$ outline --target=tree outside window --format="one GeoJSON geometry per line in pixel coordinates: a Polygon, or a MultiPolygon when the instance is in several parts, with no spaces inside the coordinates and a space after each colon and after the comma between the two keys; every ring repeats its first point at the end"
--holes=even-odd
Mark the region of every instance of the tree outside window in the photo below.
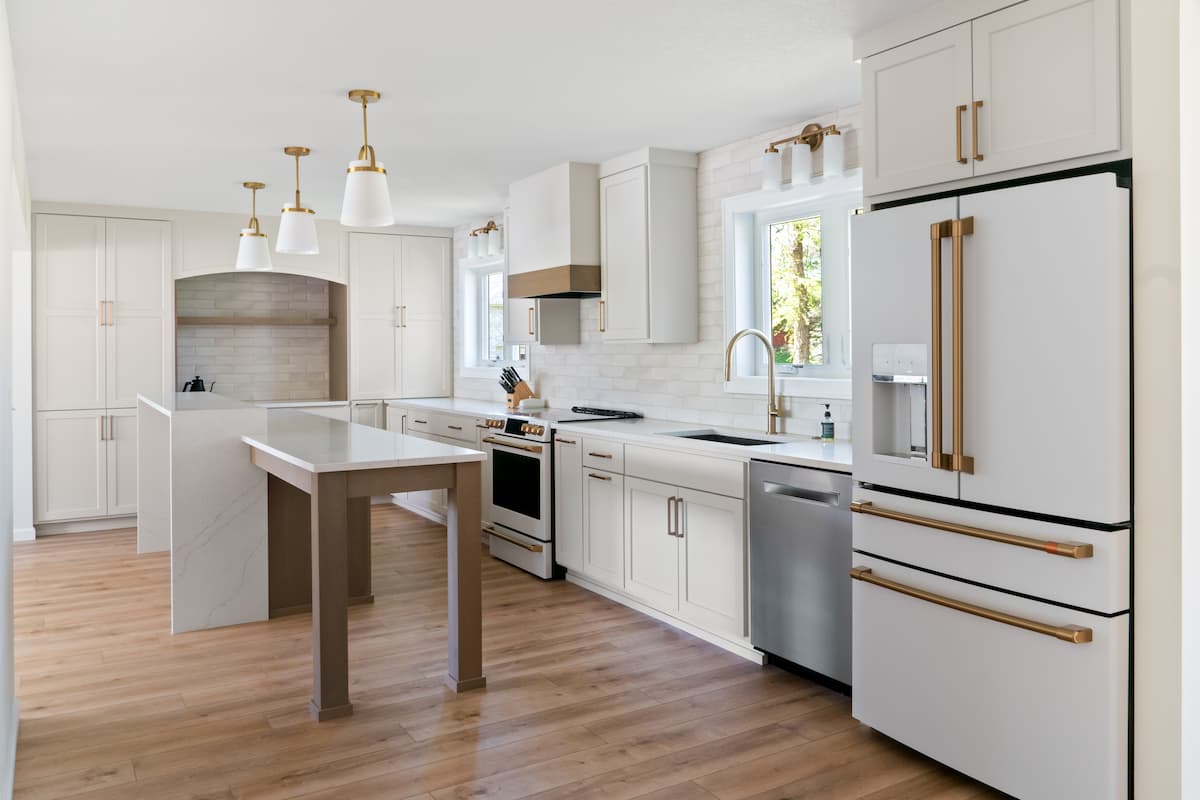
{"type": "Polygon", "coordinates": [[[769,224],[768,231],[770,270],[770,319],[775,363],[799,367],[825,364],[822,310],[821,219],[819,215],[769,224]]]}

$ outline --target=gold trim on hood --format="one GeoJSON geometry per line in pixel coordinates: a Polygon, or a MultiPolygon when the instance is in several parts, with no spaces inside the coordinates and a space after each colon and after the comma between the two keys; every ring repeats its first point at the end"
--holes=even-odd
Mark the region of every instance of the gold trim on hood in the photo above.
{"type": "Polygon", "coordinates": [[[601,288],[601,268],[597,266],[573,265],[565,265],[521,273],[508,275],[508,296],[515,298],[563,298],[592,296],[599,295],[601,288]]]}

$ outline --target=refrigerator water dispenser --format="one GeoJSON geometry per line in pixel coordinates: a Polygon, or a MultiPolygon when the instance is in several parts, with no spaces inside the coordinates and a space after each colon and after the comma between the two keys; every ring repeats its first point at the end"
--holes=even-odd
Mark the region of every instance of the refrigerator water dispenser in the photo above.
{"type": "Polygon", "coordinates": [[[877,455],[904,459],[925,460],[927,452],[926,438],[927,416],[926,411],[928,374],[925,344],[874,344],[872,353],[873,427],[874,435],[873,452],[877,455]]]}

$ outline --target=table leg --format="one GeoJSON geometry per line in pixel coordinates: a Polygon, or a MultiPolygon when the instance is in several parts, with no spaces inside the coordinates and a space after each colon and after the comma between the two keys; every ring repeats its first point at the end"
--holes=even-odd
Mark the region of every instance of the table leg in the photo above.
{"type": "Polygon", "coordinates": [[[455,487],[448,492],[448,616],[449,667],[446,684],[457,692],[485,687],[486,680],[482,670],[481,583],[480,542],[481,516],[481,469],[478,461],[456,464],[455,487]]]}
{"type": "Polygon", "coordinates": [[[347,481],[345,473],[319,473],[314,476],[311,498],[312,576],[313,694],[309,709],[319,721],[352,714],[352,706],[349,700],[347,595],[348,589],[348,516],[347,481]]]}

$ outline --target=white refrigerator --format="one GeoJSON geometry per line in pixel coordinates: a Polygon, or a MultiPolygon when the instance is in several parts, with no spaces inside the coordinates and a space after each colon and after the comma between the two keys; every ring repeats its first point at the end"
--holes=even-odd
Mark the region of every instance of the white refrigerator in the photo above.
{"type": "Polygon", "coordinates": [[[1024,800],[1117,800],[1128,793],[1131,493],[1130,199],[1117,174],[1100,173],[891,207],[855,218],[852,228],[853,399],[855,494],[853,508],[853,713],[863,723],[949,766],[1024,800]]]}

